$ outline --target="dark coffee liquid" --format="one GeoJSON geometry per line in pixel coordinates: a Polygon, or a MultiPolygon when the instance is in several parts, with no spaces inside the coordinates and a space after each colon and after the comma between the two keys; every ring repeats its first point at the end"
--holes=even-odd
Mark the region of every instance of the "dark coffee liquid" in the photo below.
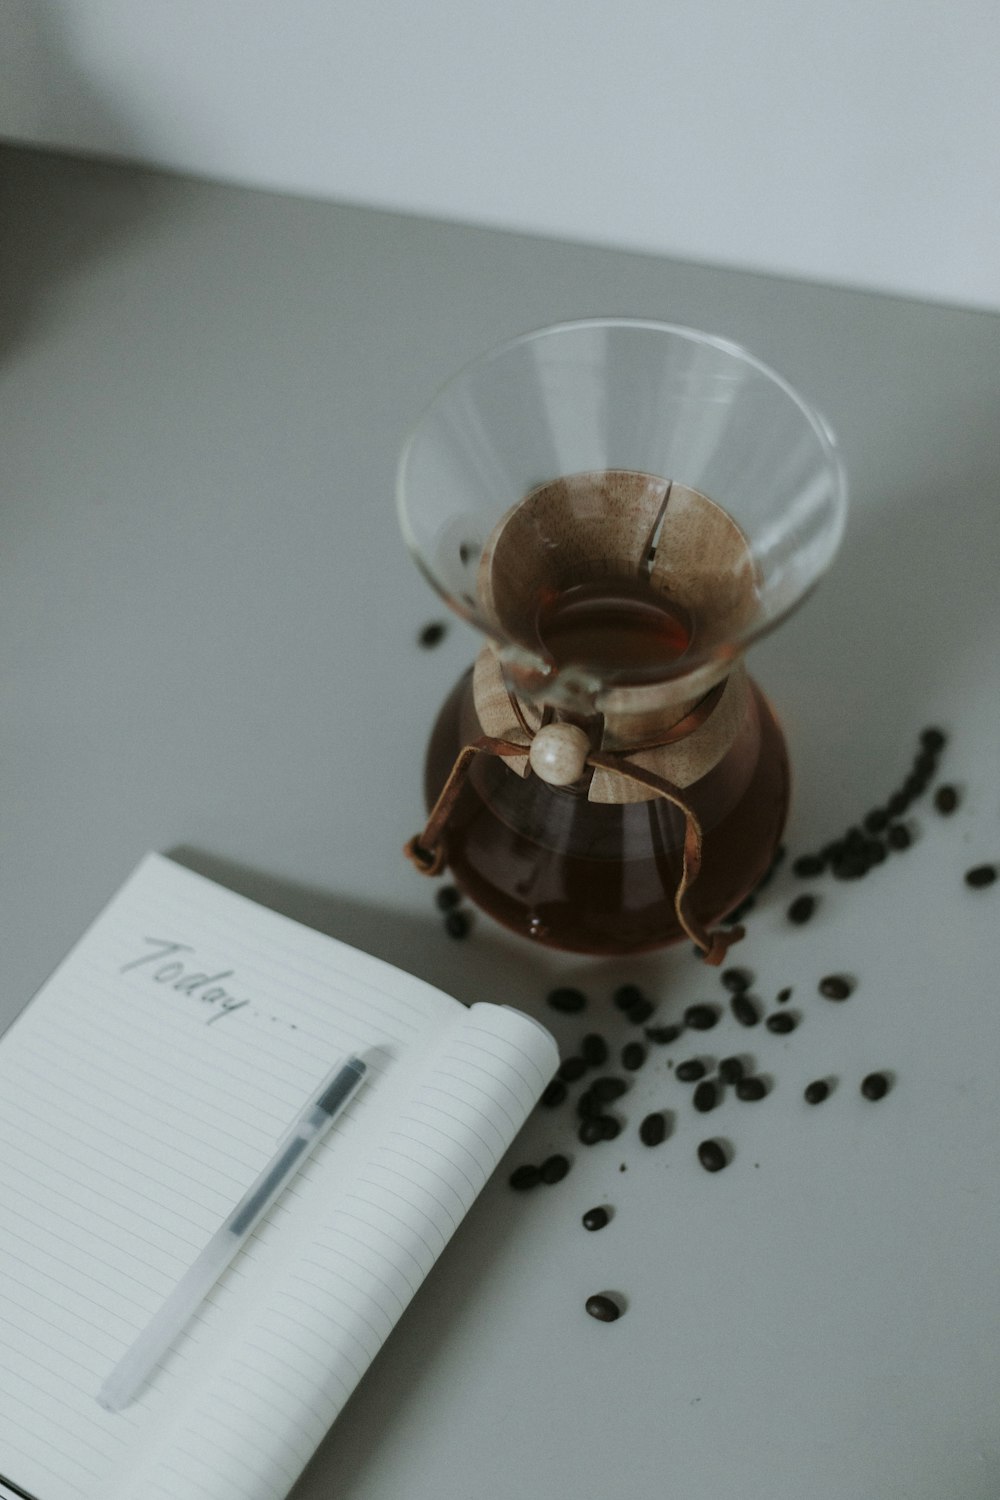
{"type": "Polygon", "coordinates": [[[590,668],[607,681],[612,675],[618,683],[654,679],[685,655],[692,641],[691,623],[685,611],[641,579],[611,578],[582,583],[542,598],[536,617],[536,630],[542,650],[558,668],[575,665],[590,668]]]}
{"type": "MultiPolygon", "coordinates": [[[[674,911],[673,898],[681,872],[684,816],[662,798],[625,805],[589,803],[585,788],[551,788],[534,775],[522,778],[495,757],[479,755],[446,825],[446,854],[452,878],[480,908],[517,933],[558,949],[604,955],[638,952],[685,938],[674,911]]],[[[789,767],[783,735],[762,693],[752,684],[747,716],[735,742],[719,764],[684,794],[701,819],[704,837],[701,872],[689,896],[690,909],[709,927],[742,902],[770,866],[781,836],[789,799],[789,767]]],[[[424,781],[429,806],[433,803],[462,746],[481,733],[472,703],[471,672],[459,683],[440,713],[429,748],[424,781]]]]}

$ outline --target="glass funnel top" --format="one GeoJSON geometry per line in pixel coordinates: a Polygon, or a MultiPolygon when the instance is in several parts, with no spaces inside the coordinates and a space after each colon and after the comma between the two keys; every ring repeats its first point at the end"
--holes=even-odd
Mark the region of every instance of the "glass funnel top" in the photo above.
{"type": "Polygon", "coordinates": [[[824,423],[782,379],[734,344],[672,325],[628,320],[595,320],[558,326],[518,338],[467,366],[443,388],[412,432],[401,459],[398,486],[403,534],[421,569],[453,609],[492,638],[524,689],[551,700],[580,690],[663,681],[727,662],[797,605],[829,565],[841,540],[847,492],[833,440],[824,423]]]}

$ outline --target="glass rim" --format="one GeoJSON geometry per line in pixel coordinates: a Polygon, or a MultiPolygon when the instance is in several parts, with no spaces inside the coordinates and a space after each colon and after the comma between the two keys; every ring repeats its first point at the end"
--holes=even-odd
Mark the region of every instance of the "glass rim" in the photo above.
{"type": "MultiPolygon", "coordinates": [[[[458,389],[473,374],[525,346],[561,335],[592,330],[633,330],[668,335],[681,342],[710,349],[754,370],[782,393],[797,410],[813,434],[830,475],[831,526],[828,560],[796,597],[780,610],[751,622],[729,645],[742,652],[785,620],[812,593],[828,569],[839,548],[846,525],[848,495],[845,469],[835,434],[824,416],[779,372],[736,340],[686,325],[652,318],[611,315],[597,315],[580,319],[570,319],[525,330],[468,358],[439,384],[406,430],[396,469],[395,484],[397,517],[404,543],[419,571],[442,601],[470,627],[519,659],[525,650],[492,627],[465,598],[451,591],[437,576],[424,554],[411,522],[407,500],[407,472],[414,445],[425,424],[453,389],[458,389]]],[[[658,680],[665,681],[689,674],[719,655],[718,648],[701,653],[696,650],[683,666],[679,661],[658,680]]]]}

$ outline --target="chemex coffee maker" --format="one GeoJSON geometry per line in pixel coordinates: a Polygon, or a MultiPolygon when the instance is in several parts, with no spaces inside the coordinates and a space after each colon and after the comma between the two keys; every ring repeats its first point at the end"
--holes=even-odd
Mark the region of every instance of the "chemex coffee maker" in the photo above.
{"type": "Polygon", "coordinates": [[[636,953],[688,938],[715,964],[742,930],[727,919],[773,864],[789,805],[789,766],[785,740],[773,710],[743,665],[747,646],[791,613],[829,566],[843,533],[847,491],[833,439],[824,422],[784,380],[744,350],[715,336],[655,322],[612,319],[563,324],[518,338],[467,366],[441,390],[406,442],[398,475],[403,534],[420,568],[451,608],[485,635],[485,645],[440,710],[425,760],[427,823],[406,849],[419,870],[449,875],[471,901],[514,932],[555,948],[600,955],[636,953]]]}

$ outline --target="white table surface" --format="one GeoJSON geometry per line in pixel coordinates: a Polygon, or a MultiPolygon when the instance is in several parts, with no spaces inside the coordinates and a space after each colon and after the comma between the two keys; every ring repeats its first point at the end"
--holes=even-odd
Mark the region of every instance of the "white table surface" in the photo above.
{"type": "Polygon", "coordinates": [[[443,377],[494,342],[546,322],[605,313],[658,317],[731,336],[780,370],[828,416],[842,442],[853,494],[848,534],[836,567],[816,596],[749,660],[786,724],[797,780],[788,845],[793,855],[831,839],[889,793],[906,771],[920,728],[940,723],[951,735],[941,772],[963,791],[950,820],[920,806],[914,847],[858,883],[816,882],[822,905],[808,928],[792,928],[783,912],[801,885],[785,868],[754,913],[741,951],[765,1002],[789,984],[802,1025],[787,1038],[726,1024],[657,1053],[635,1081],[622,1137],[588,1151],[576,1145],[568,1112],[537,1114],[507,1165],[567,1146],[574,1166],[562,1184],[517,1197],[497,1175],[294,1490],[295,1500],[504,1500],[514,1495],[704,1500],[994,1500],[1000,1492],[1000,889],[968,891],[962,872],[1000,854],[998,642],[1000,529],[1000,321],[997,317],[204,184],[6,148],[0,151],[0,475],[0,907],[4,945],[0,1023],[11,1019],[147,848],[181,850],[194,867],[436,982],[461,998],[511,1001],[549,1021],[568,1052],[588,1028],[620,1044],[630,1030],[608,1003],[616,983],[641,982],[666,1020],[722,989],[687,949],[620,965],[546,954],[480,920],[466,944],[445,937],[431,892],[398,852],[420,821],[420,756],[435,710],[477,645],[461,625],[430,653],[414,644],[420,625],[442,614],[397,537],[392,476],[405,430],[443,377]],[[666,1064],[692,1052],[750,1052],[774,1088],[758,1105],[730,1100],[703,1121],[666,1064]],[[555,981],[580,983],[591,997],[583,1018],[555,1017],[543,1000],[555,981]],[[634,1134],[643,1112],[658,1105],[676,1112],[673,1138],[651,1151],[634,1134]],[[731,1166],[712,1177],[694,1161],[696,1140],[712,1132],[733,1142],[731,1166]],[[625,1317],[603,1326],[583,1314],[587,1294],[611,1288],[628,1299],[625,1317]],[[841,1006],[818,997],[816,980],[834,970],[857,976],[857,991],[841,1006]],[[858,1080],[877,1066],[893,1072],[893,1091],[877,1105],[860,1098],[858,1080]],[[822,1074],[840,1081],[822,1106],[805,1106],[801,1087],[822,1074]],[[586,1234],[579,1215],[602,1201],[616,1210],[606,1230],[586,1234]]]}

